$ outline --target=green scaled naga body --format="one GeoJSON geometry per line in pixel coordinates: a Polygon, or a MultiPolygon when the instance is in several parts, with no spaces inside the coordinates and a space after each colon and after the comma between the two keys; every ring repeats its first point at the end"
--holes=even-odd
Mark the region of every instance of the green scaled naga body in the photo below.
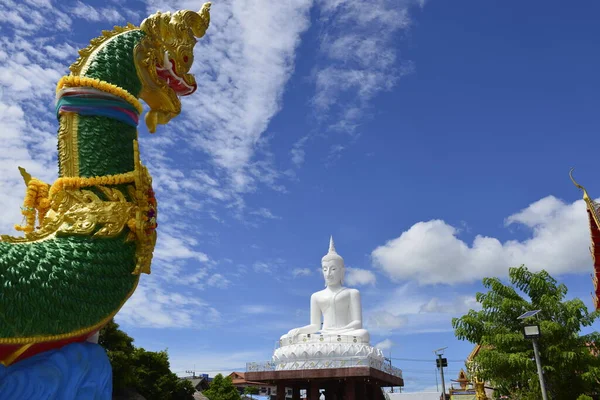
{"type": "Polygon", "coordinates": [[[91,41],[90,45],[79,52],[80,57],[70,68],[71,74],[62,78],[57,85],[56,113],[59,121],[58,142],[59,179],[50,185],[33,178],[21,169],[27,188],[23,209],[26,224],[16,228],[25,232],[24,237],[0,236],[0,363],[6,366],[44,351],[87,340],[114,316],[134,292],[141,273],[149,273],[156,236],[156,204],[149,174],[140,161],[137,140],[137,123],[142,111],[141,98],[150,107],[144,119],[150,132],[154,132],[158,124],[165,124],[181,112],[179,97],[193,93],[198,85],[189,71],[193,62],[193,46],[208,28],[210,3],[206,3],[200,12],[184,11],[154,14],[137,26],[118,27],[91,41]]]}

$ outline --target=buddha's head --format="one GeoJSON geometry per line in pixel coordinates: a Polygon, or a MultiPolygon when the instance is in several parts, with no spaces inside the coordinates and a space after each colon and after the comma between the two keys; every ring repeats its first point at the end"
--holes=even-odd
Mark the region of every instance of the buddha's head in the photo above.
{"type": "Polygon", "coordinates": [[[342,285],[345,273],[345,269],[344,262],[343,258],[336,252],[333,240],[331,236],[330,241],[329,252],[322,259],[322,270],[325,281],[325,286],[332,286],[342,285]]]}

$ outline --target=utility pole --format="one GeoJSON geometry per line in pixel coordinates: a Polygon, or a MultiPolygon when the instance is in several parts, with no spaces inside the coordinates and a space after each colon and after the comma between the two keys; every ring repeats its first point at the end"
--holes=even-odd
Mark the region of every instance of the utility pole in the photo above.
{"type": "MultiPolygon", "coordinates": [[[[442,392],[442,400],[447,400],[445,388],[444,374],[443,367],[447,366],[447,359],[442,357],[444,350],[448,347],[444,347],[433,351],[439,357],[436,360],[437,367],[440,369],[441,378],[442,392]]],[[[436,374],[436,378],[437,380],[437,376],[436,374]]]]}

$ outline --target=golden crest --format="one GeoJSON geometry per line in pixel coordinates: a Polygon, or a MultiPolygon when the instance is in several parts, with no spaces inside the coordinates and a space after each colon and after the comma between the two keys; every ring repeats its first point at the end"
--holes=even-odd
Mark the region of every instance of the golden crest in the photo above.
{"type": "Polygon", "coordinates": [[[25,235],[25,237],[15,237],[7,235],[2,235],[2,240],[7,242],[18,243],[46,240],[61,234],[78,235],[91,235],[95,237],[115,237],[121,233],[129,220],[135,217],[135,204],[127,201],[122,193],[117,189],[102,187],[97,188],[108,197],[108,201],[103,200],[91,190],[65,190],[58,192],[51,201],[51,209],[38,229],[25,235]]]}
{"type": "Polygon", "coordinates": [[[140,97],[151,107],[145,118],[149,132],[154,133],[158,124],[165,124],[181,113],[181,104],[178,96],[184,96],[192,93],[196,90],[197,86],[194,76],[189,71],[193,62],[193,50],[198,38],[203,37],[210,22],[210,3],[205,3],[199,12],[184,10],[173,13],[156,13],[143,21],[140,28],[146,35],[135,48],[134,57],[137,74],[143,85],[140,97]]]}

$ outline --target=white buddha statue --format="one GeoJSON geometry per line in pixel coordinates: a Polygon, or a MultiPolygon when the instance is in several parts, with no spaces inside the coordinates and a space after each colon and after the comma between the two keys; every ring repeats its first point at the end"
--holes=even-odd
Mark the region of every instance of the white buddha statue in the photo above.
{"type": "Polygon", "coordinates": [[[312,294],[310,304],[310,324],[302,327],[292,329],[285,335],[281,336],[281,343],[296,342],[299,335],[309,337],[316,333],[320,339],[334,337],[339,341],[368,344],[370,339],[368,331],[362,327],[362,310],[360,294],[358,290],[342,286],[345,273],[344,259],[336,252],[332,236],[330,240],[329,251],[322,259],[322,270],[325,281],[325,289],[312,294]]]}

